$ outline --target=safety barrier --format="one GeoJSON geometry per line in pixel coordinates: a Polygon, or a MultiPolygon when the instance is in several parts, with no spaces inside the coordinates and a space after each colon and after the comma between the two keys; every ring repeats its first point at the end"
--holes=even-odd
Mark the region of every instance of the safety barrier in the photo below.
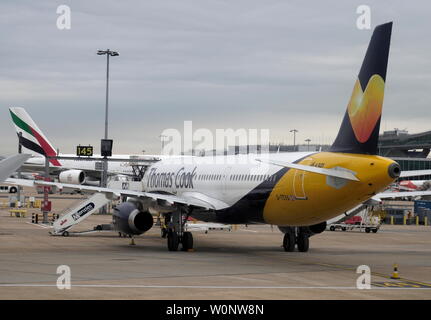
{"type": "Polygon", "coordinates": [[[19,200],[16,200],[11,202],[7,201],[0,201],[0,208],[41,208],[42,202],[42,201],[43,200],[39,199],[34,200],[26,199],[23,205],[19,200]]]}
{"type": "Polygon", "coordinates": [[[418,226],[422,225],[425,226],[429,226],[429,220],[428,216],[424,216],[416,215],[412,217],[409,217],[405,215],[403,216],[391,216],[384,218],[384,222],[391,225],[414,225],[418,226]]]}
{"type": "MultiPolygon", "coordinates": [[[[43,221],[43,213],[32,213],[32,223],[38,224],[38,223],[43,221]]],[[[59,218],[59,214],[53,213],[48,213],[48,220],[49,222],[53,222],[59,218]]]]}
{"type": "Polygon", "coordinates": [[[29,198],[27,201],[26,199],[25,206],[27,208],[41,208],[42,200],[38,199],[37,199],[33,201],[32,202],[29,198]]]}
{"type": "Polygon", "coordinates": [[[24,218],[26,217],[27,210],[25,209],[11,209],[9,210],[10,214],[11,217],[15,215],[15,217],[19,217],[24,218]]]}

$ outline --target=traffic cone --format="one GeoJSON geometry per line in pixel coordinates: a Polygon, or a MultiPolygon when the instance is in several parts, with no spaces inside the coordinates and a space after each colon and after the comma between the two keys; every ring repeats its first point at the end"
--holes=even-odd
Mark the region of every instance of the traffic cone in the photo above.
{"type": "Polygon", "coordinates": [[[400,279],[399,273],[398,272],[398,268],[397,264],[394,264],[393,266],[394,270],[392,274],[391,279],[400,279]]]}

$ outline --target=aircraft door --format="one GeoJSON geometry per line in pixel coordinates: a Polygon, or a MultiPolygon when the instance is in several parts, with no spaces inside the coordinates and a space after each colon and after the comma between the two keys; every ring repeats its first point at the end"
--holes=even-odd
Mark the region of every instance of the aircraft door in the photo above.
{"type": "Polygon", "coordinates": [[[307,173],[305,171],[297,170],[295,169],[293,181],[293,190],[296,200],[307,200],[307,196],[306,196],[304,180],[307,173]]]}

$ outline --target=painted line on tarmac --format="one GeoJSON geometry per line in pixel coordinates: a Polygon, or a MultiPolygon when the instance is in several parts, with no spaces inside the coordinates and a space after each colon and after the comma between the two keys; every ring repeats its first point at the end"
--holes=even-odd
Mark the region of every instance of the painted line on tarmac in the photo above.
{"type": "MultiPolygon", "coordinates": [[[[92,285],[78,284],[71,284],[71,287],[86,288],[138,288],[173,289],[310,289],[314,290],[318,289],[327,290],[362,290],[366,291],[371,290],[431,290],[431,288],[427,288],[421,287],[422,288],[406,287],[377,287],[369,289],[359,289],[356,287],[328,286],[327,287],[323,286],[198,286],[176,285],[118,285],[102,284],[98,285],[96,284],[92,285]]],[[[26,288],[31,287],[57,287],[57,285],[51,284],[0,284],[0,287],[22,287],[26,288]]]]}
{"type": "MultiPolygon", "coordinates": [[[[356,268],[352,266],[351,267],[331,264],[325,263],[318,263],[308,262],[308,263],[316,265],[331,267],[344,270],[351,271],[356,271],[356,268]]],[[[398,280],[403,282],[404,283],[408,283],[411,285],[416,285],[428,288],[431,288],[431,284],[423,282],[412,280],[411,280],[404,278],[400,278],[396,280],[398,280]]],[[[377,272],[371,272],[371,275],[380,277],[388,279],[391,279],[391,276],[377,272]]]]}
{"type": "MultiPolygon", "coordinates": [[[[431,284],[419,281],[412,280],[400,277],[398,280],[398,282],[385,282],[384,286],[390,286],[391,284],[395,286],[398,284],[404,283],[410,285],[410,286],[414,286],[416,285],[422,287],[431,288],[431,284]]],[[[371,272],[372,275],[388,279],[392,279],[390,275],[389,277],[388,275],[376,272],[371,272]]]]}
{"type": "Polygon", "coordinates": [[[37,226],[45,229],[49,229],[53,227],[52,226],[48,226],[40,224],[37,224],[29,222],[24,222],[26,223],[33,226],[37,226]]]}
{"type": "MultiPolygon", "coordinates": [[[[287,260],[292,262],[299,263],[306,263],[304,264],[323,266],[348,271],[352,271],[356,272],[356,267],[352,266],[344,265],[346,266],[333,264],[325,263],[302,261],[298,259],[288,258],[287,260]]],[[[403,283],[408,284],[412,287],[418,286],[424,288],[431,288],[431,284],[429,283],[402,278],[399,278],[398,281],[403,283]]],[[[392,280],[390,275],[384,274],[377,272],[371,271],[371,275],[387,279],[392,280]]],[[[383,286],[387,288],[392,286],[388,283],[398,283],[396,282],[385,282],[385,284],[377,282],[373,282],[372,285],[376,284],[376,288],[377,287],[383,286]]],[[[399,288],[400,286],[393,285],[394,288],[399,288]]]]}
{"type": "Polygon", "coordinates": [[[391,281],[387,282],[380,282],[372,283],[373,286],[380,287],[389,287],[400,288],[404,287],[409,288],[426,288],[431,289],[431,285],[427,284],[423,284],[415,282],[407,281],[391,281]]]}

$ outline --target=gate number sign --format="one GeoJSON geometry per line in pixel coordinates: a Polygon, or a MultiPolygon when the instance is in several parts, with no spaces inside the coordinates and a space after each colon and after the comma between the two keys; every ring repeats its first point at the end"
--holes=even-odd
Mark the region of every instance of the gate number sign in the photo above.
{"type": "Polygon", "coordinates": [[[79,156],[89,156],[87,157],[93,156],[93,146],[77,146],[76,149],[76,155],[79,156]]]}

